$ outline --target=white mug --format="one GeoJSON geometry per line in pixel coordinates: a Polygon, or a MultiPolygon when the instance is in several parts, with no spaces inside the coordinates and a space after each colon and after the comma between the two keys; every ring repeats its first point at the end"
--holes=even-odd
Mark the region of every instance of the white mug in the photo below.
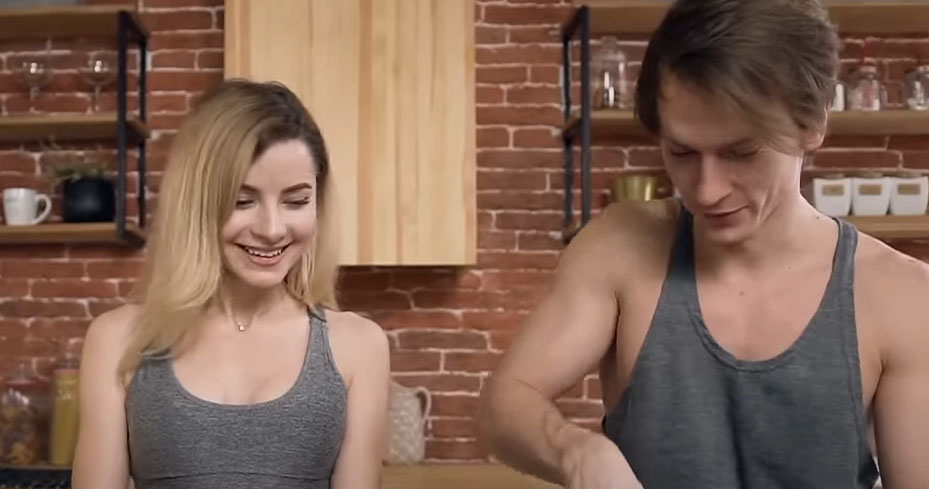
{"type": "Polygon", "coordinates": [[[32,225],[37,224],[45,220],[51,212],[52,205],[50,199],[47,195],[39,193],[35,190],[27,188],[11,188],[3,190],[3,205],[5,224],[12,226],[32,225]],[[41,213],[39,213],[39,203],[43,204],[41,213]]]}

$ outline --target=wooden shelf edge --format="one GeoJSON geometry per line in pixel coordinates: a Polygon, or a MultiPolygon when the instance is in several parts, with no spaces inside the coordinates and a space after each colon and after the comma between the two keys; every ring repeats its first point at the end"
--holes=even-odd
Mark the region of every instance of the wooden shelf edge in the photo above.
{"type": "Polygon", "coordinates": [[[118,14],[124,11],[129,14],[136,25],[146,37],[150,34],[143,24],[138,10],[132,5],[115,4],[111,5],[40,6],[34,7],[0,8],[0,25],[12,22],[14,27],[0,32],[0,39],[21,38],[45,38],[57,33],[69,36],[90,36],[107,35],[115,38],[117,34],[118,14]],[[64,31],[48,28],[52,20],[68,23],[64,31]],[[100,29],[101,21],[105,22],[106,30],[100,29]],[[36,26],[43,27],[36,30],[36,26]]]}
{"type": "Polygon", "coordinates": [[[859,231],[882,240],[904,240],[929,239],[929,215],[895,216],[850,216],[841,218],[855,225],[859,231]]]}
{"type": "MultiPolygon", "coordinates": [[[[14,115],[0,116],[0,141],[10,142],[20,140],[19,137],[3,137],[4,128],[7,132],[15,131],[28,133],[34,132],[33,139],[44,139],[39,133],[55,130],[86,128],[92,126],[112,126],[114,135],[99,138],[103,140],[115,139],[115,134],[118,122],[116,113],[106,112],[107,113],[77,114],[62,113],[58,114],[14,115]]],[[[150,138],[151,132],[147,125],[134,114],[126,116],[129,129],[129,141],[135,141],[150,138]]],[[[92,138],[79,136],[73,137],[64,136],[56,139],[63,141],[87,140],[92,138]]],[[[80,134],[79,130],[73,134],[80,134]]]]}
{"type": "Polygon", "coordinates": [[[13,245],[40,244],[114,244],[138,247],[144,245],[146,238],[145,231],[132,223],[126,223],[126,236],[123,240],[117,235],[116,222],[103,222],[101,223],[51,223],[28,226],[12,226],[0,225],[0,246],[13,245]]]}

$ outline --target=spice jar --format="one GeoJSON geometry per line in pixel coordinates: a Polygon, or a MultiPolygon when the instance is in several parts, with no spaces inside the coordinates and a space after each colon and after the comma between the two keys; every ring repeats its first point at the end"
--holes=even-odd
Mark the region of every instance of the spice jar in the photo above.
{"type": "Polygon", "coordinates": [[[890,197],[890,184],[889,179],[878,172],[865,172],[852,179],[853,196],[852,197],[852,213],[857,216],[881,216],[886,215],[889,209],[890,197]]]}
{"type": "Polygon", "coordinates": [[[925,215],[929,201],[929,177],[916,172],[908,171],[903,171],[895,174],[890,177],[891,194],[890,199],[890,215],[925,215]]]}
{"type": "Polygon", "coordinates": [[[632,83],[627,72],[628,65],[625,53],[620,49],[617,38],[613,36],[602,37],[600,49],[595,53],[592,65],[595,74],[594,83],[594,97],[593,104],[595,109],[619,109],[631,107],[632,103],[632,83]]]}
{"type": "Polygon", "coordinates": [[[49,384],[36,375],[28,358],[23,358],[3,382],[2,394],[0,392],[0,462],[13,465],[31,465],[44,460],[49,416],[48,392],[49,384]]]}
{"type": "Polygon", "coordinates": [[[71,338],[65,344],[61,355],[54,369],[53,376],[53,393],[49,443],[49,462],[54,465],[70,465],[73,459],[78,429],[78,377],[81,349],[84,341],[80,338],[71,338]]]}
{"type": "Polygon", "coordinates": [[[886,96],[875,66],[866,65],[860,67],[850,76],[848,86],[848,109],[862,111],[878,111],[883,108],[886,96]]]}
{"type": "Polygon", "coordinates": [[[929,65],[922,65],[908,72],[905,77],[905,98],[907,106],[910,110],[929,110],[929,65]]]}

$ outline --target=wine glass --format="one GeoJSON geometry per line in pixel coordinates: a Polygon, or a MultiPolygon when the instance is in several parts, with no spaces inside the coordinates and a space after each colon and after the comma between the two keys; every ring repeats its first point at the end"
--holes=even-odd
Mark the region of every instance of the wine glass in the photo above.
{"type": "Polygon", "coordinates": [[[99,111],[99,99],[102,88],[112,83],[115,79],[115,73],[112,62],[106,57],[101,55],[89,57],[87,65],[79,70],[79,72],[83,79],[94,87],[93,97],[92,99],[94,112],[99,111]]]}
{"type": "Polygon", "coordinates": [[[35,101],[42,87],[46,85],[51,79],[51,75],[45,64],[41,61],[35,60],[27,60],[22,63],[21,67],[17,70],[19,75],[29,89],[30,112],[35,112],[35,101]]]}

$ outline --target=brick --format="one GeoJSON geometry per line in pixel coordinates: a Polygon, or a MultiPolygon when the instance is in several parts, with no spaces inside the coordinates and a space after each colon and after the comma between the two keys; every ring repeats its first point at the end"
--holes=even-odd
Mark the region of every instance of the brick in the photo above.
{"type": "Polygon", "coordinates": [[[545,251],[550,250],[561,252],[564,248],[564,244],[559,233],[524,232],[520,232],[518,238],[518,250],[545,251]]]}
{"type": "Polygon", "coordinates": [[[475,29],[475,41],[477,45],[482,45],[505,44],[507,40],[507,28],[494,26],[478,25],[475,29]]]}
{"type": "Polygon", "coordinates": [[[432,436],[440,438],[476,438],[478,434],[477,424],[475,418],[450,418],[448,419],[434,419],[430,421],[431,430],[429,431],[432,436]]]}
{"type": "Polygon", "coordinates": [[[490,332],[490,351],[505,351],[509,349],[518,333],[518,330],[495,330],[490,332]]]}
{"type": "Polygon", "coordinates": [[[391,352],[391,372],[397,372],[420,371],[439,371],[441,359],[440,353],[410,350],[395,350],[391,352]]]}
{"type": "Polygon", "coordinates": [[[89,258],[112,259],[135,258],[139,257],[144,251],[131,248],[119,246],[107,246],[84,244],[79,245],[72,245],[70,248],[70,258],[89,258]]]}
{"type": "Polygon", "coordinates": [[[489,309],[501,307],[505,304],[503,295],[498,293],[479,291],[462,291],[453,293],[438,291],[432,291],[424,290],[412,293],[414,305],[418,308],[439,308],[462,309],[489,309]]]}
{"type": "Polygon", "coordinates": [[[522,169],[529,168],[542,168],[559,169],[563,167],[563,157],[561,151],[547,150],[479,150],[477,156],[477,163],[480,168],[522,169]]]}
{"type": "Polygon", "coordinates": [[[164,68],[185,68],[190,69],[195,67],[196,61],[196,53],[192,51],[186,50],[184,51],[163,51],[153,53],[151,57],[151,65],[153,69],[164,68]]]}
{"type": "MultiPolygon", "coordinates": [[[[477,146],[482,148],[501,147],[508,147],[510,144],[510,136],[509,132],[506,128],[498,127],[494,127],[490,128],[478,128],[476,135],[477,146]]],[[[0,158],[0,168],[3,168],[3,162],[0,158]]]]}
{"type": "Polygon", "coordinates": [[[629,150],[629,162],[630,166],[639,167],[663,167],[663,159],[660,151],[656,148],[643,149],[635,148],[629,150]]]}
{"type": "Polygon", "coordinates": [[[494,226],[494,213],[490,211],[482,210],[479,209],[477,213],[477,220],[478,230],[483,230],[492,229],[494,226]]]}
{"type": "Polygon", "coordinates": [[[561,38],[560,29],[556,27],[542,26],[530,26],[526,27],[520,26],[509,27],[509,42],[516,44],[539,43],[561,43],[561,38]]]}
{"type": "Polygon", "coordinates": [[[101,300],[92,300],[88,301],[88,309],[92,317],[96,317],[104,313],[120,307],[126,304],[125,300],[117,299],[103,299],[101,300]]]}
{"type": "Polygon", "coordinates": [[[602,403],[596,401],[584,400],[566,400],[558,399],[555,403],[561,413],[567,418],[601,418],[603,415],[603,408],[602,403]]]}
{"type": "Polygon", "coordinates": [[[521,83],[528,80],[528,68],[524,66],[508,66],[504,67],[484,66],[477,66],[475,71],[476,83],[501,84],[521,83]]]}
{"type": "Polygon", "coordinates": [[[481,286],[480,278],[478,274],[460,269],[399,269],[391,272],[391,283],[394,288],[405,290],[417,290],[421,289],[436,290],[450,290],[475,289],[481,286]]]}
{"type": "Polygon", "coordinates": [[[502,104],[504,101],[504,90],[498,86],[478,85],[476,88],[476,104],[502,104]]]}
{"type": "MultiPolygon", "coordinates": [[[[561,83],[562,70],[561,66],[555,65],[547,65],[545,66],[534,66],[530,67],[530,74],[529,81],[532,83],[558,85],[561,83]]],[[[561,90],[560,85],[558,90],[561,90]]]]}
{"type": "Polygon", "coordinates": [[[28,295],[29,291],[29,284],[27,280],[12,279],[5,277],[0,280],[0,298],[7,297],[23,297],[28,295]]]}
{"type": "Polygon", "coordinates": [[[560,209],[562,202],[562,197],[560,193],[552,192],[531,192],[521,191],[499,192],[479,192],[477,198],[478,206],[485,209],[528,210],[547,210],[560,209]]]}
{"type": "Polygon", "coordinates": [[[28,318],[37,317],[87,317],[87,312],[83,304],[75,301],[49,301],[27,300],[8,300],[0,303],[0,315],[4,316],[28,318]]]}
{"type": "MultiPolygon", "coordinates": [[[[824,141],[823,148],[859,148],[882,149],[886,149],[888,144],[888,136],[862,136],[840,135],[828,135],[824,141]]],[[[898,137],[889,138],[892,141],[898,137]]]]}
{"type": "Polygon", "coordinates": [[[152,52],[169,49],[202,49],[206,48],[221,49],[224,45],[224,36],[223,32],[208,32],[186,31],[184,32],[153,32],[150,37],[149,48],[152,52]]]}
{"type": "Polygon", "coordinates": [[[515,107],[483,106],[477,108],[477,124],[482,125],[502,124],[511,125],[544,125],[559,126],[563,121],[563,115],[560,108],[555,106],[521,106],[515,107]]]}
{"type": "Polygon", "coordinates": [[[520,25],[543,24],[553,24],[560,25],[568,20],[574,9],[569,6],[521,6],[487,5],[484,12],[484,21],[490,24],[509,24],[520,25]]]}
{"type": "Polygon", "coordinates": [[[54,278],[79,278],[85,276],[85,268],[83,263],[42,260],[5,260],[0,263],[0,277],[7,278],[41,278],[45,279],[54,278]]]}
{"type": "Polygon", "coordinates": [[[506,99],[508,104],[555,104],[560,107],[562,103],[562,92],[560,88],[556,86],[520,86],[507,88],[506,99]]]}
{"type": "Polygon", "coordinates": [[[175,11],[144,12],[142,16],[142,20],[144,24],[150,32],[168,31],[204,30],[213,28],[213,17],[212,12],[203,11],[179,10],[175,11]]]}
{"type": "Polygon", "coordinates": [[[212,50],[208,51],[200,51],[197,55],[196,66],[201,69],[222,69],[224,66],[224,55],[223,51],[215,51],[212,50]]]}
{"type": "Polygon", "coordinates": [[[381,310],[402,310],[411,309],[410,300],[407,294],[396,292],[383,292],[379,293],[367,292],[353,292],[343,294],[342,300],[348,309],[381,310]]]}
{"type": "Polygon", "coordinates": [[[118,283],[118,293],[119,297],[123,298],[128,297],[133,293],[133,289],[137,286],[137,281],[131,280],[119,280],[118,283]]]}
{"type": "Polygon", "coordinates": [[[519,313],[507,311],[508,312],[463,312],[463,320],[465,327],[470,329],[490,331],[509,330],[515,330],[520,328],[525,322],[527,315],[523,313],[519,313]]]}
{"type": "Polygon", "coordinates": [[[71,298],[84,298],[97,297],[104,298],[117,296],[117,289],[116,284],[108,281],[99,280],[53,279],[51,280],[41,280],[33,282],[31,286],[31,293],[33,297],[54,298],[64,297],[71,298]]]}
{"type": "MultiPolygon", "coordinates": [[[[907,72],[920,65],[915,59],[913,60],[887,60],[883,61],[886,80],[896,80],[898,81],[903,80],[907,72]]],[[[891,94],[891,90],[888,89],[888,98],[891,94]]]]}
{"type": "Polygon", "coordinates": [[[525,251],[503,252],[480,250],[478,253],[478,266],[487,269],[552,269],[557,265],[559,253],[551,251],[525,251]]]}
{"type": "Polygon", "coordinates": [[[517,240],[516,233],[511,231],[490,231],[484,230],[478,232],[478,248],[482,250],[512,250],[516,248],[517,240]]]}
{"type": "Polygon", "coordinates": [[[465,416],[470,417],[474,415],[477,411],[479,400],[476,395],[434,395],[432,398],[432,416],[465,416]]]}
{"type": "Polygon", "coordinates": [[[500,170],[492,171],[480,170],[477,175],[477,188],[483,190],[545,190],[547,186],[547,182],[546,173],[539,171],[516,171],[500,170]]]}
{"type": "Polygon", "coordinates": [[[475,393],[479,392],[481,384],[480,380],[477,376],[464,374],[455,374],[433,373],[431,374],[405,374],[393,375],[393,380],[408,387],[425,387],[431,392],[470,392],[475,393]]]}
{"type": "Polygon", "coordinates": [[[5,172],[15,172],[32,173],[36,172],[38,168],[36,159],[33,154],[21,151],[5,151],[0,153],[0,171],[5,172]]]}
{"type": "Polygon", "coordinates": [[[149,89],[153,91],[186,90],[202,91],[210,88],[222,81],[222,73],[186,71],[181,72],[177,71],[169,72],[154,72],[149,75],[149,89]]]}
{"type": "Polygon", "coordinates": [[[509,271],[489,271],[484,273],[484,286],[485,290],[504,290],[521,289],[525,288],[532,289],[547,288],[553,277],[552,271],[509,271]]]}
{"type": "Polygon", "coordinates": [[[900,153],[879,151],[855,151],[829,150],[817,152],[814,156],[813,160],[816,167],[838,168],[845,167],[859,168],[863,167],[886,168],[896,168],[901,164],[902,160],[900,153]]]}
{"type": "Polygon", "coordinates": [[[840,51],[840,58],[854,60],[858,61],[862,59],[864,55],[864,42],[859,40],[843,40],[840,51]]]}
{"type": "Polygon", "coordinates": [[[153,114],[148,116],[148,125],[151,130],[176,130],[181,124],[186,117],[186,114],[177,114],[162,113],[158,114],[153,114]]]}
{"type": "Polygon", "coordinates": [[[385,272],[355,272],[349,269],[344,269],[338,281],[338,290],[345,292],[373,292],[386,291],[390,283],[390,275],[385,272]]]}
{"type": "Polygon", "coordinates": [[[601,383],[599,378],[595,377],[586,379],[585,384],[585,397],[589,399],[602,399],[602,388],[601,383]]]}
{"type": "Polygon", "coordinates": [[[904,160],[904,166],[908,168],[923,169],[929,169],[929,151],[908,151],[903,154],[904,160]]]}
{"type": "MultiPolygon", "coordinates": [[[[65,245],[55,244],[47,244],[45,245],[32,245],[14,246],[8,245],[0,246],[0,260],[14,258],[64,258],[67,249],[65,245]]],[[[5,185],[7,176],[3,176],[2,181],[5,185]]]]}
{"type": "Polygon", "coordinates": [[[86,335],[87,329],[91,321],[90,319],[47,319],[42,318],[34,320],[30,325],[29,330],[30,335],[42,338],[57,339],[83,337],[86,335]]]}
{"type": "Polygon", "coordinates": [[[505,211],[497,212],[496,219],[496,227],[499,229],[522,230],[559,231],[562,229],[563,217],[560,212],[548,212],[544,213],[520,211],[519,212],[505,211]]]}
{"type": "Polygon", "coordinates": [[[513,145],[518,148],[562,148],[562,139],[559,131],[554,129],[521,128],[515,130],[513,136],[513,145]]]}
{"type": "Polygon", "coordinates": [[[148,99],[148,110],[150,114],[164,112],[179,112],[186,113],[189,109],[187,101],[187,96],[184,94],[168,94],[163,93],[150,95],[148,99]]]}
{"type": "Polygon", "coordinates": [[[474,350],[483,350],[487,348],[487,340],[482,334],[471,331],[400,331],[397,336],[399,347],[405,349],[451,349],[474,350]]]}
{"type": "Polygon", "coordinates": [[[0,340],[0,358],[13,355],[21,351],[17,340],[14,345],[14,339],[18,340],[26,336],[28,330],[26,320],[0,319],[0,337],[4,340],[0,340]]]}
{"type": "Polygon", "coordinates": [[[118,261],[94,261],[86,263],[87,275],[91,278],[97,278],[101,279],[112,278],[135,278],[140,276],[143,268],[144,262],[140,260],[120,260],[118,261]]]}
{"type": "Polygon", "coordinates": [[[476,47],[475,59],[477,64],[482,65],[521,64],[555,64],[561,62],[562,56],[560,46],[546,46],[535,44],[531,45],[512,45],[484,47],[480,46],[476,47]]]}
{"type": "Polygon", "coordinates": [[[431,439],[426,441],[425,449],[426,459],[457,460],[465,460],[486,459],[487,455],[487,449],[475,441],[449,440],[431,439]]]}
{"type": "Polygon", "coordinates": [[[865,57],[874,58],[904,58],[917,59],[925,52],[929,53],[929,39],[919,39],[915,40],[897,39],[871,38],[865,41],[863,48],[863,53],[865,57]]]}
{"type": "Polygon", "coordinates": [[[901,135],[891,137],[889,143],[889,148],[893,150],[908,150],[929,151],[929,137],[923,136],[905,136],[901,135]]]}
{"type": "MultiPolygon", "coordinates": [[[[37,97],[34,103],[35,110],[48,113],[82,113],[87,111],[90,106],[90,100],[88,95],[80,94],[44,93],[40,92],[37,97]]],[[[12,113],[24,113],[29,111],[30,104],[28,96],[24,94],[19,96],[9,96],[6,101],[7,110],[12,113]]]]}

